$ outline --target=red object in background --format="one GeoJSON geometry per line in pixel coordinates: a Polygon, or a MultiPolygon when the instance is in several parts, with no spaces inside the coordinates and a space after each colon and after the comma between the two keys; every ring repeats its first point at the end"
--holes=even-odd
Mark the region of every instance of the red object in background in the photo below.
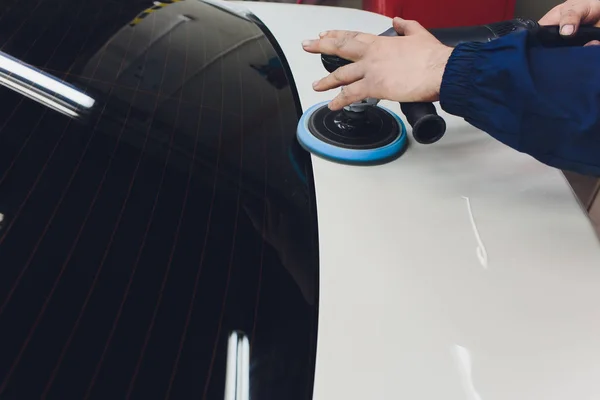
{"type": "Polygon", "coordinates": [[[514,18],[514,13],[516,0],[363,0],[363,9],[390,17],[398,17],[417,21],[427,28],[438,28],[481,25],[510,19],[514,18]]]}

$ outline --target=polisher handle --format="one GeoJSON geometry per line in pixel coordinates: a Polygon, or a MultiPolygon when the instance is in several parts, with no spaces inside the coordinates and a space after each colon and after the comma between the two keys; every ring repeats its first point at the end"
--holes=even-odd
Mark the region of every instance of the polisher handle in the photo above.
{"type": "MultiPolygon", "coordinates": [[[[421,102],[413,103],[400,103],[401,109],[412,129],[413,138],[419,143],[424,144],[431,144],[440,140],[444,135],[446,131],[446,123],[444,119],[438,115],[435,105],[431,103],[421,102]]],[[[399,35],[393,27],[378,35],[391,37],[399,35]]]]}
{"type": "Polygon", "coordinates": [[[596,40],[600,41],[600,28],[592,26],[580,26],[576,34],[572,36],[565,37],[559,34],[559,26],[539,26],[538,24],[536,35],[537,39],[545,46],[553,47],[582,46],[592,41],[596,40]]]}
{"type": "Polygon", "coordinates": [[[443,137],[446,131],[446,123],[444,119],[438,115],[434,104],[426,102],[413,102],[411,103],[400,103],[401,109],[407,120],[413,129],[413,136],[416,141],[422,144],[428,144],[435,143],[443,137]]]}
{"type": "MultiPolygon", "coordinates": [[[[596,40],[600,40],[600,28],[592,26],[581,26],[575,35],[565,37],[561,35],[559,31],[560,27],[556,25],[550,26],[544,26],[533,20],[520,18],[517,18],[512,20],[499,22],[478,26],[443,28],[429,29],[430,33],[446,46],[453,47],[466,42],[488,42],[510,34],[525,31],[530,31],[543,46],[551,47],[582,46],[591,41],[596,40]]],[[[378,36],[387,36],[389,37],[398,36],[394,28],[390,28],[378,36]]]]}

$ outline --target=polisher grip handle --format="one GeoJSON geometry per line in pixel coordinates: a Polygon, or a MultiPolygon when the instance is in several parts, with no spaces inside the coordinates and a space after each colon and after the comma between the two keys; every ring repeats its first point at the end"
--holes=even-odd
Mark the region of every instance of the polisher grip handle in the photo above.
{"type": "MultiPolygon", "coordinates": [[[[431,144],[440,140],[444,135],[446,131],[446,124],[444,119],[438,115],[436,108],[432,103],[420,102],[413,103],[400,103],[401,109],[412,129],[413,138],[419,143],[424,144],[431,144]]],[[[378,35],[381,36],[394,37],[399,35],[393,27],[378,35]]]]}
{"type": "Polygon", "coordinates": [[[560,35],[559,26],[538,26],[536,29],[536,37],[543,45],[551,47],[582,46],[592,41],[596,40],[600,41],[600,28],[592,26],[580,26],[576,34],[567,37],[560,35]]]}
{"type": "Polygon", "coordinates": [[[431,144],[436,142],[442,138],[446,131],[446,123],[444,119],[438,115],[434,104],[425,102],[415,102],[413,103],[400,103],[401,109],[407,120],[413,129],[413,137],[418,143],[425,144],[431,144]]]}
{"type": "Polygon", "coordinates": [[[321,57],[322,63],[325,69],[330,73],[332,73],[336,70],[341,67],[352,63],[352,61],[335,56],[322,54],[321,57]]]}

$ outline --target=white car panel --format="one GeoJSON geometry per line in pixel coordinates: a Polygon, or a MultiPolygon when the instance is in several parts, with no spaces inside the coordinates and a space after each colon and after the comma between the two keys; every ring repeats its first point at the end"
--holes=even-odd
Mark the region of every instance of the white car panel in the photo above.
{"type": "MultiPolygon", "coordinates": [[[[448,124],[448,133],[439,143],[419,146],[413,140],[406,154],[396,161],[379,167],[356,167],[339,165],[313,156],[318,208],[320,244],[320,308],[318,352],[314,400],[346,399],[477,400],[591,400],[600,399],[600,244],[587,217],[561,172],[507,147],[458,118],[441,112],[448,124]]],[[[317,55],[308,54],[301,48],[301,40],[316,37],[320,31],[332,29],[356,30],[378,34],[391,26],[390,18],[358,10],[317,6],[246,2],[235,4],[253,11],[270,29],[282,47],[293,72],[303,109],[332,98],[335,92],[314,93],[310,84],[326,74],[317,55]]],[[[398,105],[384,100],[381,104],[401,114],[398,105]]]]}

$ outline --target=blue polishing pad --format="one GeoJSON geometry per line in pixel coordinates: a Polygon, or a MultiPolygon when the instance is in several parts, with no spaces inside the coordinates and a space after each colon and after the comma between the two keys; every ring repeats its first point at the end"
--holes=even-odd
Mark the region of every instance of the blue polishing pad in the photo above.
{"type": "Polygon", "coordinates": [[[360,165],[377,165],[390,162],[398,158],[404,151],[408,144],[406,128],[403,122],[396,114],[389,110],[382,107],[377,106],[390,114],[396,121],[400,128],[399,135],[390,143],[378,148],[366,149],[352,149],[336,146],[333,144],[325,142],[314,136],[309,129],[309,121],[312,114],[322,107],[327,105],[328,101],[313,106],[303,114],[298,124],[297,131],[297,138],[302,147],[308,151],[318,156],[341,164],[360,165]]]}

